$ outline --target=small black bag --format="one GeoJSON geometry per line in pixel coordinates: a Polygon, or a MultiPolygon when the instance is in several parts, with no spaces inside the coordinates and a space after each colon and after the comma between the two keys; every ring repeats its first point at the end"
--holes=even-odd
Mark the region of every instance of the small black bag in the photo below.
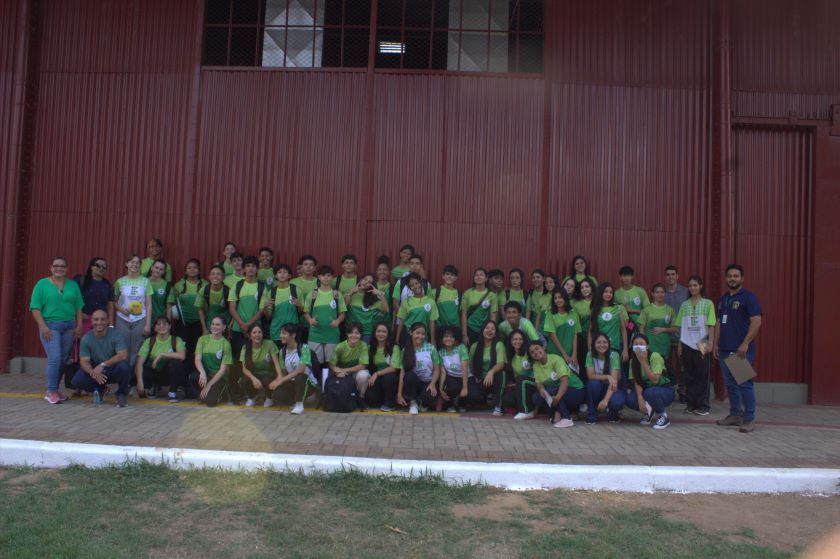
{"type": "Polygon", "coordinates": [[[338,377],[334,375],[330,375],[327,380],[324,394],[326,411],[336,413],[350,413],[355,410],[357,403],[357,399],[355,379],[351,374],[344,377],[338,377]]]}

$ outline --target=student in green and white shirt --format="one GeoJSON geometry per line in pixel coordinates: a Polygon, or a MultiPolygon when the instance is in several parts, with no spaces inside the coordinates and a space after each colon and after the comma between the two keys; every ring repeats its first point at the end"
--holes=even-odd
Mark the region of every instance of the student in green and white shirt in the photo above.
{"type": "Polygon", "coordinates": [[[346,330],[347,339],[337,345],[329,361],[330,374],[340,378],[347,376],[353,377],[359,397],[364,407],[364,398],[370,377],[369,364],[369,346],[361,339],[362,335],[361,325],[357,323],[349,323],[346,330]]]}
{"type": "Polygon", "coordinates": [[[273,250],[269,247],[265,246],[259,249],[258,254],[258,260],[259,264],[258,268],[257,277],[258,281],[262,281],[267,287],[273,286],[274,280],[274,266],[273,262],[274,256],[273,250]]]}
{"type": "Polygon", "coordinates": [[[269,384],[269,389],[273,390],[273,401],[285,403],[294,402],[291,413],[296,415],[304,413],[304,403],[309,392],[317,389],[319,384],[315,375],[321,376],[321,371],[313,371],[314,364],[311,351],[307,345],[299,341],[301,329],[297,324],[284,324],[280,329],[281,365],[281,378],[276,379],[269,384]]]}
{"type": "Polygon", "coordinates": [[[629,319],[634,325],[638,325],[638,318],[644,308],[650,304],[647,294],[643,288],[636,286],[633,282],[635,273],[633,267],[624,265],[620,268],[619,273],[621,284],[619,288],[615,291],[615,301],[619,304],[623,305],[628,313],[629,319]]]}
{"type": "Polygon", "coordinates": [[[171,294],[171,286],[167,280],[163,277],[166,269],[166,263],[162,260],[158,259],[151,265],[146,274],[149,279],[151,287],[151,320],[154,325],[158,317],[162,316],[171,319],[171,305],[174,300],[171,294]]]}
{"type": "Polygon", "coordinates": [[[518,413],[513,418],[517,420],[525,420],[534,418],[533,394],[537,392],[532,362],[528,352],[528,346],[530,342],[522,330],[517,329],[512,331],[508,337],[506,346],[509,369],[516,381],[516,389],[505,394],[503,400],[503,407],[515,407],[518,413]]]}
{"type": "Polygon", "coordinates": [[[580,319],[571,307],[570,300],[567,292],[562,288],[554,292],[551,311],[547,316],[543,330],[548,340],[548,354],[561,356],[569,367],[576,373],[579,369],[577,353],[577,339],[581,332],[580,319]]]}
{"type": "Polygon", "coordinates": [[[499,323],[505,319],[501,311],[504,304],[501,301],[505,293],[504,278],[504,273],[501,269],[496,268],[488,270],[487,274],[487,287],[496,295],[497,305],[496,321],[499,323]]]}
{"type": "MultiPolygon", "coordinates": [[[[578,360],[579,364],[585,364],[586,356],[589,351],[589,338],[592,298],[595,291],[595,285],[590,279],[584,279],[578,283],[578,288],[579,298],[572,301],[572,308],[577,314],[580,320],[581,330],[581,334],[578,345],[578,360]]],[[[584,371],[581,378],[586,378],[584,371]]]]}
{"type": "Polygon", "coordinates": [[[684,373],[686,388],[686,413],[704,416],[710,414],[709,395],[711,353],[714,343],[714,328],[716,321],[714,303],[703,297],[703,279],[696,274],[689,277],[688,287],[690,298],[682,303],[675,320],[680,330],[680,358],[684,373]]]}
{"type": "Polygon", "coordinates": [[[429,342],[425,324],[421,322],[416,322],[409,328],[409,342],[403,351],[402,362],[397,395],[397,403],[402,406],[408,406],[410,415],[416,415],[421,411],[431,407],[438,397],[438,388],[441,371],[440,370],[441,360],[437,349],[429,342]]]}
{"type": "Polygon", "coordinates": [[[135,254],[131,254],[125,261],[126,274],[120,278],[114,283],[115,309],[117,317],[115,324],[115,328],[123,337],[128,347],[128,356],[129,364],[133,369],[137,354],[145,338],[151,331],[151,310],[152,286],[147,277],[140,275],[140,258],[135,254]]]}
{"type": "Polygon", "coordinates": [[[412,297],[405,299],[398,309],[397,316],[396,340],[408,342],[402,338],[403,331],[410,330],[416,324],[421,322],[424,326],[424,331],[429,333],[431,342],[435,337],[435,322],[439,317],[437,306],[433,298],[425,293],[422,278],[412,272],[408,277],[407,285],[412,292],[412,297]]]}
{"type": "Polygon", "coordinates": [[[498,302],[496,294],[487,287],[487,271],[483,268],[477,268],[474,273],[473,286],[465,291],[461,298],[461,320],[462,338],[465,344],[469,345],[480,340],[483,324],[488,320],[495,322],[498,310],[498,302]]]}
{"type": "Polygon", "coordinates": [[[494,404],[493,416],[503,416],[502,397],[507,377],[506,370],[507,352],[504,343],[497,339],[497,328],[494,320],[488,319],[480,330],[481,336],[470,348],[471,370],[473,375],[469,381],[479,390],[473,391],[479,398],[468,401],[470,405],[479,405],[488,401],[488,397],[494,404]]]}
{"type": "Polygon", "coordinates": [[[597,278],[591,274],[587,260],[581,255],[577,255],[572,258],[570,265],[569,274],[562,279],[564,284],[566,279],[571,278],[575,279],[578,283],[588,278],[597,288],[598,283],[597,278]]]}
{"type": "Polygon", "coordinates": [[[520,307],[520,314],[524,316],[527,312],[527,308],[528,292],[524,290],[523,286],[524,272],[518,268],[512,268],[508,275],[508,281],[509,287],[503,290],[499,297],[499,308],[502,309],[509,302],[517,302],[520,307]]]}
{"type": "Polygon", "coordinates": [[[676,316],[676,312],[664,302],[665,298],[665,285],[657,282],[652,289],[653,302],[648,306],[644,308],[638,319],[638,325],[650,341],[651,352],[661,355],[666,362],[670,359],[671,342],[671,334],[679,330],[674,324],[676,316]]]}
{"type": "Polygon", "coordinates": [[[311,351],[316,354],[321,363],[328,363],[340,339],[340,327],[345,318],[347,309],[345,301],[331,286],[333,270],[330,266],[322,265],[318,270],[318,277],[319,287],[309,294],[304,305],[304,315],[309,325],[309,346],[311,351]]]}
{"type": "Polygon", "coordinates": [[[412,244],[404,244],[399,251],[399,262],[391,271],[393,283],[397,283],[412,270],[410,268],[410,259],[416,252],[412,244]]]}
{"type": "Polygon", "coordinates": [[[263,293],[262,306],[265,316],[270,317],[270,329],[269,336],[278,346],[281,327],[285,324],[298,324],[303,310],[303,301],[296,285],[290,283],[292,272],[290,266],[283,264],[274,265],[275,279],[271,287],[263,293]]]}
{"type": "Polygon", "coordinates": [[[627,341],[627,330],[626,326],[628,320],[625,307],[614,302],[614,287],[609,283],[605,282],[599,286],[591,305],[591,315],[589,335],[590,343],[590,349],[596,333],[605,333],[610,341],[610,347],[621,355],[622,362],[627,362],[629,358],[629,353],[627,341]]]}
{"type": "MultiPolygon", "coordinates": [[[[258,259],[253,256],[248,256],[243,261],[244,279],[239,280],[229,293],[228,302],[233,324],[231,330],[230,340],[233,354],[238,357],[246,341],[246,334],[250,329],[251,325],[261,321],[264,312],[260,304],[265,290],[265,285],[257,280],[258,259]]],[[[241,368],[237,359],[230,368],[230,378],[229,385],[231,400],[237,404],[241,399],[242,393],[240,381],[241,375],[241,368]]]]}
{"type": "Polygon", "coordinates": [[[538,342],[532,342],[529,346],[529,354],[532,358],[537,392],[534,396],[534,404],[545,402],[548,406],[551,420],[555,427],[563,428],[572,427],[574,424],[571,418],[571,410],[577,410],[584,399],[585,393],[582,381],[570,370],[560,356],[546,353],[545,348],[538,342]]]}
{"type": "Polygon", "coordinates": [[[546,273],[540,269],[535,269],[532,273],[532,280],[533,288],[528,297],[526,317],[534,324],[538,332],[541,331],[545,315],[550,307],[551,303],[551,295],[545,286],[546,273]]]}
{"type": "Polygon", "coordinates": [[[391,284],[390,261],[389,257],[385,255],[381,255],[378,259],[376,270],[376,288],[386,294],[387,306],[388,304],[387,321],[390,329],[393,324],[394,317],[391,308],[391,304],[390,295],[393,289],[393,285],[391,284]]]}
{"type": "Polygon", "coordinates": [[[357,272],[357,259],[355,255],[347,254],[342,257],[342,274],[332,279],[332,287],[338,291],[343,296],[358,283],[357,272]]]}
{"type": "Polygon", "coordinates": [[[389,412],[396,408],[397,391],[401,366],[401,351],[391,334],[390,325],[386,322],[380,322],[374,326],[373,340],[369,346],[369,370],[371,374],[365,394],[366,404],[370,407],[379,407],[380,411],[389,412]]]}
{"type": "Polygon", "coordinates": [[[238,357],[243,375],[241,383],[247,396],[246,407],[253,407],[258,396],[262,394],[265,398],[263,407],[269,407],[273,406],[272,392],[269,388],[271,382],[282,377],[279,360],[279,350],[273,342],[265,337],[261,323],[257,322],[251,325],[248,331],[248,340],[238,357]]]}
{"type": "Polygon", "coordinates": [[[148,241],[147,246],[147,257],[141,260],[140,270],[140,274],[150,277],[150,270],[155,261],[160,260],[164,262],[165,268],[164,273],[161,277],[168,283],[172,282],[173,275],[171,266],[163,260],[162,252],[163,244],[160,239],[155,238],[148,241]]]}
{"type": "MultiPolygon", "coordinates": [[[[429,294],[431,288],[429,282],[425,277],[425,273],[424,269],[422,256],[418,254],[413,254],[409,260],[409,273],[404,275],[395,283],[392,293],[392,311],[396,320],[402,302],[413,296],[413,292],[409,285],[409,281],[412,275],[420,279],[423,289],[424,294],[429,294]]],[[[396,340],[400,341],[399,336],[396,340]]]]}
{"type": "Polygon", "coordinates": [[[228,241],[224,244],[223,251],[223,259],[218,263],[223,269],[226,277],[232,275],[237,271],[233,263],[233,254],[239,254],[235,243],[228,241]]]}
{"type": "Polygon", "coordinates": [[[201,277],[200,262],[194,258],[187,260],[184,270],[184,276],[172,286],[171,294],[173,303],[172,312],[176,332],[184,341],[186,345],[186,363],[191,364],[197,341],[203,331],[201,318],[195,305],[196,299],[202,296],[206,283],[201,277]]]}
{"type": "Polygon", "coordinates": [[[230,288],[223,283],[224,277],[224,270],[221,265],[217,264],[210,269],[208,276],[208,283],[206,281],[202,290],[195,299],[194,304],[198,312],[202,329],[202,335],[209,334],[210,321],[217,316],[221,316],[226,325],[230,323],[230,318],[228,301],[230,288]]]}
{"type": "Polygon", "coordinates": [[[173,403],[177,401],[177,389],[183,385],[186,390],[187,376],[185,366],[186,348],[183,340],[171,334],[171,324],[167,316],[159,316],[154,323],[155,334],[146,339],[138,353],[135,369],[138,396],[155,398],[159,388],[167,385],[169,401],[173,403]]]}
{"type": "Polygon", "coordinates": [[[230,258],[230,263],[224,262],[222,264],[226,273],[224,280],[224,284],[231,290],[233,290],[237,283],[244,278],[244,273],[243,266],[244,256],[236,251],[230,258]]]}
{"type": "MultiPolygon", "coordinates": [[[[305,303],[308,299],[310,293],[318,288],[318,279],[315,273],[317,268],[317,261],[313,255],[305,254],[298,259],[297,266],[297,271],[298,275],[292,279],[290,283],[296,286],[298,297],[305,303]]],[[[305,343],[308,338],[309,323],[303,312],[298,323],[302,327],[299,338],[301,343],[305,343]]]]}
{"type": "Polygon", "coordinates": [[[499,325],[499,332],[503,337],[507,337],[515,330],[522,330],[527,337],[527,341],[539,341],[541,338],[533,324],[527,318],[523,318],[520,311],[521,307],[518,301],[510,301],[505,304],[503,309],[504,319],[499,325]]]}
{"type": "Polygon", "coordinates": [[[647,337],[640,333],[635,333],[631,341],[632,355],[629,371],[629,380],[633,381],[633,389],[627,395],[627,407],[636,408],[643,414],[642,425],[651,425],[655,429],[659,430],[667,428],[671,423],[666,408],[674,402],[674,391],[669,378],[666,373],[664,359],[659,353],[652,351],[647,337]]]}
{"type": "Polygon", "coordinates": [[[443,401],[450,403],[447,411],[456,412],[464,409],[463,405],[468,399],[470,370],[469,365],[469,350],[462,344],[458,343],[456,336],[457,330],[452,326],[445,326],[440,330],[441,344],[439,351],[442,369],[439,388],[443,401]]]}
{"type": "Polygon", "coordinates": [[[362,332],[362,339],[366,344],[372,340],[374,325],[388,319],[387,292],[383,292],[374,287],[374,276],[370,274],[364,274],[357,284],[347,290],[343,296],[348,310],[349,322],[360,324],[362,332]]]}
{"type": "Polygon", "coordinates": [[[435,302],[437,306],[439,317],[436,323],[436,329],[439,335],[444,327],[454,327],[460,329],[461,319],[459,306],[460,302],[459,293],[455,285],[459,274],[458,270],[454,265],[448,264],[443,268],[443,285],[435,288],[434,292],[435,302]]]}
{"type": "Polygon", "coordinates": [[[198,341],[194,359],[194,366],[199,376],[198,381],[200,389],[199,397],[202,402],[211,407],[215,406],[228,391],[228,368],[233,364],[231,345],[223,335],[225,331],[225,324],[222,318],[217,316],[211,322],[209,335],[202,336],[198,341]]]}

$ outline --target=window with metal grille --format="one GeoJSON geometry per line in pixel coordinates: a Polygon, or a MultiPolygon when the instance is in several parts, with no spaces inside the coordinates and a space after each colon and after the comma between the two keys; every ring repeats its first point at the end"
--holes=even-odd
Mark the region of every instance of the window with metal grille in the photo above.
{"type": "Polygon", "coordinates": [[[203,51],[203,64],[211,66],[254,66],[287,68],[304,67],[368,67],[370,5],[367,0],[206,0],[203,51]]]}
{"type": "Polygon", "coordinates": [[[376,55],[374,66],[384,68],[440,69],[455,71],[540,73],[543,69],[543,0],[375,0],[377,4],[376,55]]]}

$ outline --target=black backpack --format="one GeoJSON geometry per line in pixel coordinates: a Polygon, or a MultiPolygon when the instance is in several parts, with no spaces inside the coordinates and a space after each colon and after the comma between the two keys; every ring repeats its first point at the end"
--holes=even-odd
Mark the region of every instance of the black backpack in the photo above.
{"type": "Polygon", "coordinates": [[[334,375],[330,375],[327,380],[324,392],[325,407],[325,411],[336,413],[350,413],[355,410],[357,402],[356,384],[353,376],[349,375],[342,377],[338,377],[334,375]]]}
{"type": "MultiPolygon", "coordinates": [[[[264,282],[257,280],[257,299],[258,303],[261,301],[264,290],[266,286],[264,282]]],[[[235,293],[238,301],[241,291],[245,283],[245,279],[240,279],[237,283],[235,287],[235,293]]]]}
{"type": "MultiPolygon", "coordinates": [[[[211,286],[212,285],[208,283],[203,290],[203,297],[206,308],[209,308],[210,302],[211,286]]],[[[226,284],[222,284],[222,297],[224,306],[226,307],[228,302],[229,294],[229,288],[226,284]]]]}

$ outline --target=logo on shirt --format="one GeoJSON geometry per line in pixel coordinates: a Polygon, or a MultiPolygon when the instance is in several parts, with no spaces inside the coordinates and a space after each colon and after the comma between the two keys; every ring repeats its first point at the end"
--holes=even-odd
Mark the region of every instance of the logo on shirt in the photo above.
{"type": "Polygon", "coordinates": [[[549,376],[552,381],[557,381],[559,377],[555,371],[552,371],[549,376]]]}
{"type": "Polygon", "coordinates": [[[390,365],[391,363],[391,356],[386,356],[385,360],[386,364],[390,365]]]}
{"type": "Polygon", "coordinates": [[[223,355],[223,349],[222,351],[221,349],[216,352],[216,358],[218,359],[222,359],[223,355]]]}
{"type": "Polygon", "coordinates": [[[489,301],[485,299],[482,303],[481,306],[486,309],[489,308],[490,304],[490,302],[489,301]]]}
{"type": "Polygon", "coordinates": [[[732,307],[735,311],[736,310],[740,307],[740,303],[739,301],[735,301],[734,303],[733,301],[732,307]]]}
{"type": "Polygon", "coordinates": [[[158,291],[158,295],[159,295],[163,296],[165,293],[165,289],[163,288],[159,288],[158,291]]]}
{"type": "Polygon", "coordinates": [[[522,368],[525,369],[529,369],[530,367],[530,362],[527,360],[523,360],[522,363],[522,368]]]}
{"type": "Polygon", "coordinates": [[[430,312],[432,307],[431,308],[431,304],[427,303],[423,307],[426,312],[430,312]]]}
{"type": "Polygon", "coordinates": [[[602,320],[606,321],[610,321],[613,317],[612,313],[608,312],[604,312],[601,316],[602,320]]]}
{"type": "Polygon", "coordinates": [[[269,277],[265,280],[266,285],[271,286],[273,283],[273,278],[269,277]]]}
{"type": "Polygon", "coordinates": [[[336,309],[337,308],[337,304],[335,300],[336,299],[332,299],[329,304],[329,305],[332,309],[336,309]]]}
{"type": "Polygon", "coordinates": [[[576,324],[575,323],[574,319],[569,319],[567,322],[568,326],[572,327],[576,324]]]}
{"type": "Polygon", "coordinates": [[[459,299],[460,298],[456,296],[456,298],[454,300],[454,304],[457,306],[461,305],[460,304],[459,299]]]}
{"type": "Polygon", "coordinates": [[[633,299],[633,304],[637,306],[640,306],[641,302],[640,296],[639,298],[638,296],[633,299]]]}
{"type": "Polygon", "coordinates": [[[671,318],[670,315],[666,314],[663,318],[666,323],[669,323],[671,318]]]}
{"type": "Polygon", "coordinates": [[[294,305],[294,300],[295,298],[291,295],[290,294],[288,303],[294,305]]]}
{"type": "Polygon", "coordinates": [[[271,356],[268,354],[267,353],[264,357],[264,361],[265,363],[269,363],[271,360],[271,356]]]}

